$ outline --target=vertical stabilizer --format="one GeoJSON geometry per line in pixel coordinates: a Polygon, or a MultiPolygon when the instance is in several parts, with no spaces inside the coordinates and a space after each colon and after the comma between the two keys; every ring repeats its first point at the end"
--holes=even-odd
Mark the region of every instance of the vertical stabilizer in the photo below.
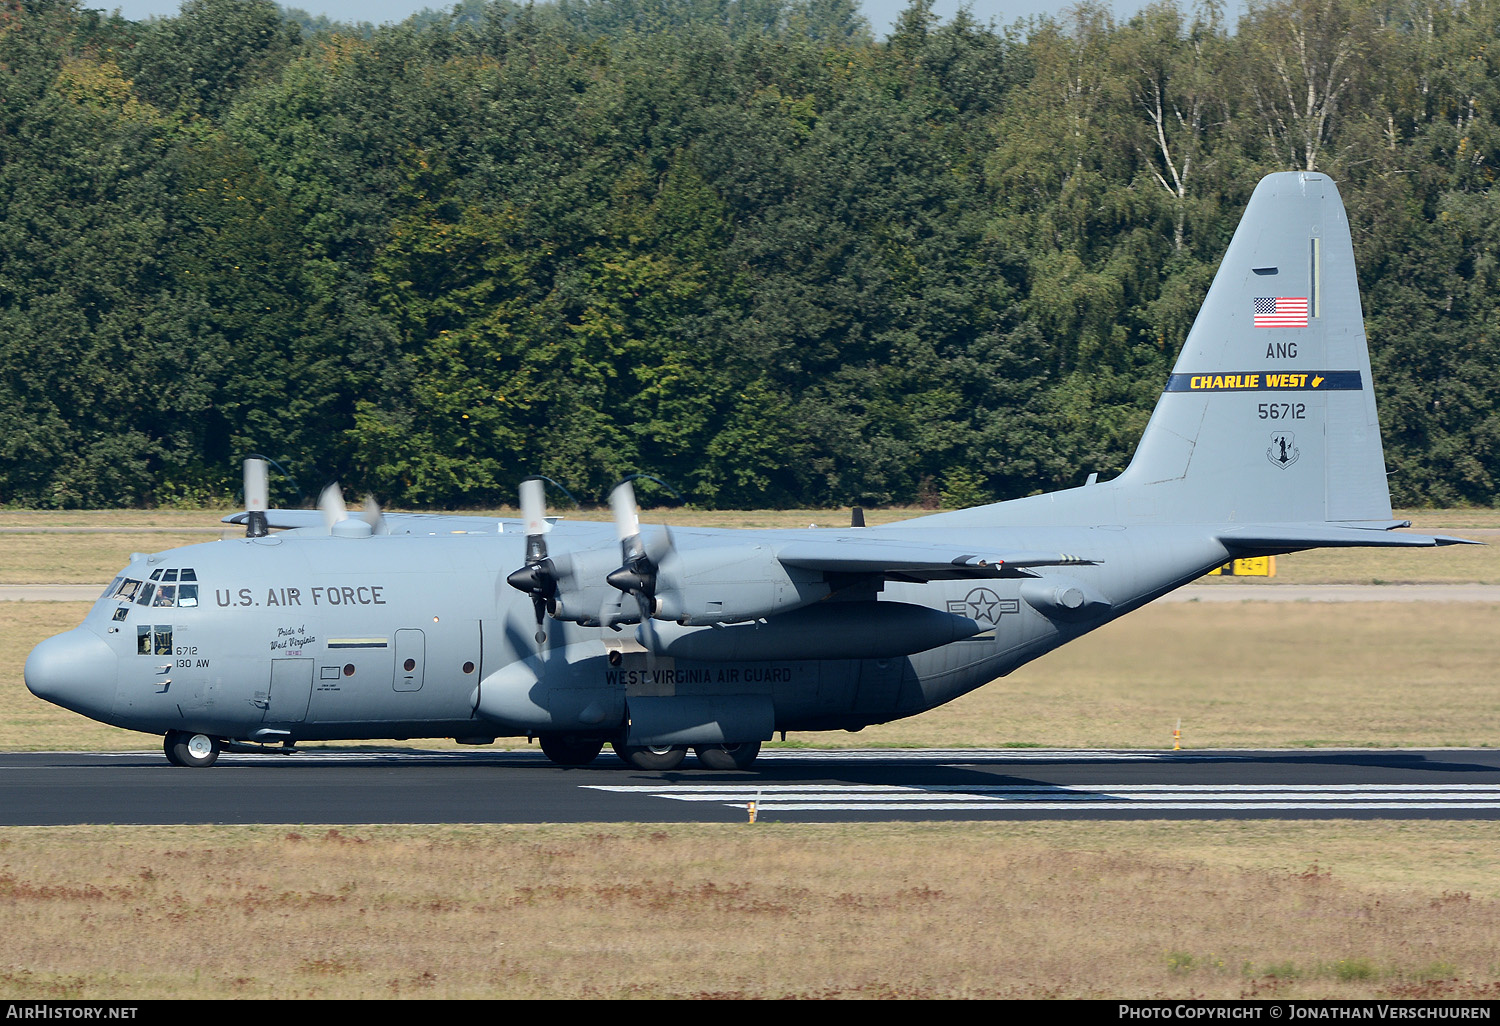
{"type": "Polygon", "coordinates": [[[1129,468],[1113,484],[1120,511],[1129,520],[1250,523],[1390,520],[1391,511],[1350,233],[1344,208],[1334,182],[1318,173],[1291,172],[1268,175],[1256,188],[1129,468]]]}

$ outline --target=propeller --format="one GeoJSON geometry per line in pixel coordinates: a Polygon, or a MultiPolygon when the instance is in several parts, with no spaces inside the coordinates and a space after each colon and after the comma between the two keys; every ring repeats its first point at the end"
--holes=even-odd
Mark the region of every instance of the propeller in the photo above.
{"type": "Polygon", "coordinates": [[[543,626],[546,614],[555,612],[558,583],[557,568],[548,554],[544,536],[552,529],[545,516],[545,486],[542,478],[530,477],[520,483],[520,501],[527,539],[524,566],[507,576],[507,583],[530,596],[534,607],[537,629],[534,639],[539,643],[545,642],[547,637],[543,626]]]}
{"type": "Polygon", "coordinates": [[[318,508],[322,514],[326,526],[331,530],[335,524],[348,519],[349,515],[340,486],[335,483],[331,483],[321,492],[318,503],[318,508]]]}
{"type": "MultiPolygon", "coordinates": [[[[628,479],[612,491],[610,501],[622,554],[622,565],[607,575],[606,580],[613,587],[636,600],[641,626],[648,650],[655,651],[656,639],[652,618],[658,609],[657,592],[661,562],[672,552],[671,533],[664,531],[661,539],[649,548],[642,539],[634,489],[628,479]]],[[[613,621],[605,624],[612,627],[624,619],[616,616],[613,621]]]]}
{"type": "Polygon", "coordinates": [[[362,505],[361,518],[371,526],[372,534],[379,535],[390,535],[390,528],[384,517],[380,506],[372,495],[367,495],[362,505]]]}
{"type": "Polygon", "coordinates": [[[268,524],[266,514],[268,506],[268,476],[267,461],[256,457],[243,460],[244,497],[247,512],[246,527],[246,538],[264,538],[268,533],[268,524]]]}

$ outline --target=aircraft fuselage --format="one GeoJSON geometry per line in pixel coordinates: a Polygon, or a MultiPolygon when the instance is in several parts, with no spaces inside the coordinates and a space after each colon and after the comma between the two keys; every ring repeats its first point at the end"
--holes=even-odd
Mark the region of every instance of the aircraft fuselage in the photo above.
{"type": "MultiPolygon", "coordinates": [[[[41,645],[27,667],[27,682],[41,696],[108,724],[151,733],[184,732],[263,742],[424,737],[479,739],[567,731],[657,744],[763,740],[774,730],[854,729],[915,714],[952,700],[1218,564],[1227,552],[1212,536],[1149,528],[961,531],[947,540],[977,548],[1082,549],[1103,557],[1097,565],[1070,567],[1065,577],[1096,601],[1075,609],[1055,601],[1059,577],[937,581],[850,587],[817,603],[815,611],[839,629],[808,637],[776,633],[775,619],[738,626],[743,639],[731,646],[732,629],[655,623],[664,636],[702,635],[692,658],[648,653],[632,624],[615,629],[547,619],[539,643],[528,597],[505,585],[505,575],[523,560],[524,536],[511,527],[495,533],[339,537],[289,533],[256,539],[229,539],[143,556],[127,567],[79,628],[41,645]],[[922,606],[976,624],[974,635],[907,654],[888,655],[892,625],[923,613],[922,606]],[[834,634],[846,658],[820,658],[834,634]],[[645,714],[652,708],[674,710],[666,722],[645,714]]],[[[552,538],[613,559],[609,525],[563,522],[552,538]]],[[[723,532],[677,529],[678,547],[713,546],[723,532]]],[[[769,542],[856,532],[755,532],[769,542]]],[[[901,530],[862,529],[859,540],[902,537],[901,530]]]]}

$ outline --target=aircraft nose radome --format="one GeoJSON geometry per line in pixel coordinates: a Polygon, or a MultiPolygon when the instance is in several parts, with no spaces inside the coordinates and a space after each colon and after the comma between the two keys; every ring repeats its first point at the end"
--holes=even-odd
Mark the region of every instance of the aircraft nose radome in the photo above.
{"type": "Polygon", "coordinates": [[[111,713],[114,701],[116,678],[116,658],[108,645],[92,631],[80,628],[44,640],[32,650],[25,663],[24,677],[28,690],[41,699],[92,717],[104,717],[111,713]]]}

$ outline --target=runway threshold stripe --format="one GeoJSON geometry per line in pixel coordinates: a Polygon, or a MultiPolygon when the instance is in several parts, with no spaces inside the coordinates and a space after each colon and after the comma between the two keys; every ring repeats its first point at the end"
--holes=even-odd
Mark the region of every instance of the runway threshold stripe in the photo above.
{"type": "Polygon", "coordinates": [[[744,809],[752,800],[761,811],[809,812],[820,811],[993,811],[1009,809],[1076,811],[1180,811],[1439,810],[1500,811],[1500,785],[1440,785],[1436,784],[1288,786],[1268,785],[1230,786],[1155,785],[1058,787],[1045,785],[977,786],[762,785],[705,784],[701,785],[585,785],[588,789],[694,803],[709,803],[744,809]]]}
{"type": "MultiPolygon", "coordinates": [[[[955,802],[920,805],[904,802],[796,802],[784,803],[761,801],[756,806],[761,811],[900,811],[918,808],[924,811],[996,811],[1010,809],[1070,811],[1215,811],[1252,810],[1275,811],[1354,810],[1410,811],[1419,810],[1500,810],[1500,804],[1489,802],[1474,803],[1466,802],[1438,803],[1408,802],[1340,802],[1323,804],[1300,802],[1092,802],[1086,801],[1019,803],[1015,802],[955,802]]],[[[749,807],[746,802],[723,803],[738,808],[749,807]]]]}

